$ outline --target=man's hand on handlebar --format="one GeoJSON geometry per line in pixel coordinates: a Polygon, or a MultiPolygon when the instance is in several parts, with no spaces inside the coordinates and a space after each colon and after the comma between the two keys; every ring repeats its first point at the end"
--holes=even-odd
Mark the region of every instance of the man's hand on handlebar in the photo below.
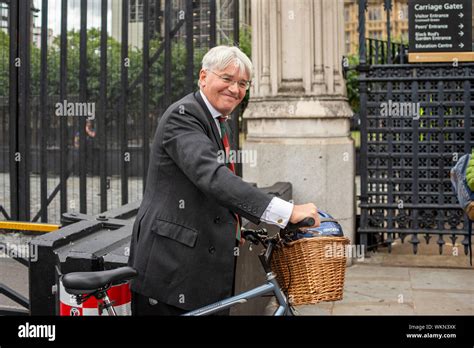
{"type": "Polygon", "coordinates": [[[290,217],[290,223],[295,224],[299,222],[308,217],[310,217],[314,219],[315,223],[313,226],[308,226],[311,227],[319,227],[320,225],[320,220],[317,208],[313,203],[306,203],[308,204],[298,205],[294,205],[293,211],[290,217]]]}

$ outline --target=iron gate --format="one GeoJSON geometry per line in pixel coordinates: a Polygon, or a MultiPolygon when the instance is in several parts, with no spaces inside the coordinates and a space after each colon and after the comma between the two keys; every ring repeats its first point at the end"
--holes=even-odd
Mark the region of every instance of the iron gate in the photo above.
{"type": "MultiPolygon", "coordinates": [[[[197,88],[197,79],[202,57],[207,50],[217,44],[239,44],[239,0],[0,0],[0,219],[59,223],[61,214],[67,211],[95,214],[141,199],[146,178],[150,142],[160,114],[174,101],[197,88]]],[[[238,117],[233,117],[233,128],[237,135],[238,117]]]]}
{"type": "Polygon", "coordinates": [[[398,238],[403,242],[408,235],[416,254],[420,238],[425,237],[427,244],[434,235],[441,255],[445,242],[444,236],[448,236],[454,245],[460,236],[466,255],[468,251],[467,219],[460,208],[452,190],[449,175],[450,169],[463,154],[470,153],[474,143],[474,126],[472,121],[473,99],[474,63],[410,64],[406,61],[406,46],[392,44],[390,36],[390,22],[391,0],[384,0],[384,8],[386,12],[388,37],[386,42],[367,41],[365,35],[365,13],[367,9],[367,0],[359,0],[359,77],[361,128],[361,194],[360,198],[361,216],[359,232],[361,243],[366,247],[381,244],[387,245],[390,251],[391,244],[398,238]]]}

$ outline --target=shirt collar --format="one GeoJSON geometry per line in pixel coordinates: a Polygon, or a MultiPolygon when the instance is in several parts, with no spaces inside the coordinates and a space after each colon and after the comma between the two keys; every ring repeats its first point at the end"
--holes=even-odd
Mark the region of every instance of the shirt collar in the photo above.
{"type": "Polygon", "coordinates": [[[221,116],[222,116],[222,113],[221,113],[214,108],[205,95],[202,91],[201,89],[200,91],[199,91],[205,103],[211,114],[214,119],[216,119],[221,116]]]}

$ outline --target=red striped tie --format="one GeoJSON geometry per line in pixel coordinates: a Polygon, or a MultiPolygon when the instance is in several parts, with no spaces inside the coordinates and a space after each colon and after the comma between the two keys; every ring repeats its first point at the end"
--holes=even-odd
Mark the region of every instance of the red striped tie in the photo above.
{"type": "Polygon", "coordinates": [[[221,116],[219,117],[218,117],[220,124],[221,134],[221,138],[225,151],[226,157],[226,162],[234,174],[236,173],[234,163],[231,161],[227,161],[230,157],[230,145],[228,136],[226,131],[225,124],[227,117],[221,116]]]}
{"type": "MultiPolygon", "coordinates": [[[[230,160],[230,145],[228,135],[226,131],[225,124],[226,120],[227,122],[227,117],[223,116],[219,116],[218,119],[220,124],[221,134],[221,139],[225,150],[226,158],[225,156],[226,163],[231,171],[235,174],[236,174],[234,163],[230,160]]],[[[240,243],[241,237],[241,233],[238,215],[234,213],[235,216],[237,220],[236,240],[237,239],[240,243]]]]}

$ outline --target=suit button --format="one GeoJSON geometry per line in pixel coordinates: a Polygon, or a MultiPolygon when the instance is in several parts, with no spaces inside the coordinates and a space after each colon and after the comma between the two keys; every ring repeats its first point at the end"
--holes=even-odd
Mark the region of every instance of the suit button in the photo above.
{"type": "Polygon", "coordinates": [[[243,204],[243,208],[246,209],[247,209],[248,205],[247,204],[243,204]]]}
{"type": "Polygon", "coordinates": [[[209,247],[209,252],[210,254],[214,254],[215,252],[215,248],[216,247],[213,246],[209,247]]]}
{"type": "Polygon", "coordinates": [[[256,214],[258,212],[256,211],[258,210],[254,209],[253,208],[252,213],[256,214]]]}
{"type": "Polygon", "coordinates": [[[218,216],[217,215],[214,219],[214,223],[218,224],[219,222],[220,224],[220,217],[218,216]]]}

